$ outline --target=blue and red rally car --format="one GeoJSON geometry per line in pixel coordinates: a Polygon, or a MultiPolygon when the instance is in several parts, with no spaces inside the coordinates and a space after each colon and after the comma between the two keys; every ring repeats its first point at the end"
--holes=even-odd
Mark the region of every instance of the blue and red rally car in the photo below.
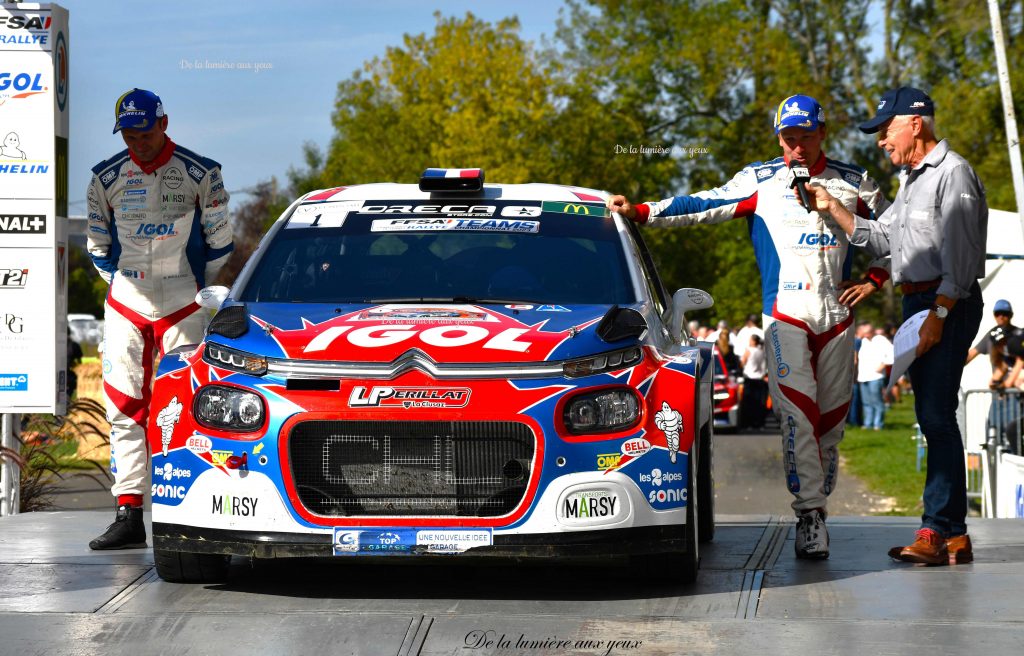
{"type": "Polygon", "coordinates": [[[227,575],[229,557],[335,556],[348,558],[593,557],[622,559],[658,580],[689,581],[698,573],[698,543],[713,536],[711,354],[686,335],[685,310],[710,308],[711,297],[696,288],[666,294],[640,235],[631,222],[607,213],[604,192],[544,184],[484,185],[482,170],[428,169],[418,185],[370,184],[313,192],[297,200],[272,227],[232,287],[200,291],[203,305],[219,308],[202,343],[168,353],[158,367],[148,437],[152,452],[153,543],[157,571],[168,581],[215,581],[227,575]]]}

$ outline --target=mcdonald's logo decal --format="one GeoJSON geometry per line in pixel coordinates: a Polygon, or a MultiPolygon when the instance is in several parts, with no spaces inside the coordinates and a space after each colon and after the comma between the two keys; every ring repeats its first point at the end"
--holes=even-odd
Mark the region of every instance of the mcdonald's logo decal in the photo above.
{"type": "Polygon", "coordinates": [[[599,217],[608,217],[609,213],[603,204],[571,202],[545,201],[542,206],[543,212],[548,212],[599,217]]]}

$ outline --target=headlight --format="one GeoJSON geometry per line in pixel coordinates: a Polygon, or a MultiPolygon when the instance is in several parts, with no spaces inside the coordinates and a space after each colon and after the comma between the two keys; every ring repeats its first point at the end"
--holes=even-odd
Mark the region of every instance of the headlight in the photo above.
{"type": "Polygon", "coordinates": [[[267,361],[265,357],[254,355],[222,346],[208,341],[203,354],[203,360],[208,363],[223,368],[255,375],[264,375],[267,371],[267,361]]]}
{"type": "Polygon", "coordinates": [[[563,418],[567,429],[573,433],[589,433],[610,432],[624,429],[635,423],[639,416],[639,404],[636,394],[629,388],[601,390],[597,392],[581,394],[571,398],[565,406],[563,418]]]}
{"type": "Polygon", "coordinates": [[[591,375],[635,365],[642,360],[643,354],[641,347],[631,347],[629,348],[571,361],[565,362],[563,366],[563,372],[566,377],[579,377],[591,375]]]}
{"type": "Polygon", "coordinates": [[[210,385],[200,390],[195,399],[193,406],[193,414],[199,422],[206,426],[225,430],[251,432],[259,429],[264,424],[265,412],[262,400],[257,394],[236,388],[219,385],[210,385]]]}

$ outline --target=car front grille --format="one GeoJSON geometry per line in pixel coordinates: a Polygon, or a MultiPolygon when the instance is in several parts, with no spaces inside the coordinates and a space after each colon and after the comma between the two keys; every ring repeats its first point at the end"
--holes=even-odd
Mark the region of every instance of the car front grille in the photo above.
{"type": "Polygon", "coordinates": [[[312,513],[324,516],[499,516],[511,512],[521,501],[527,489],[535,444],[533,432],[527,425],[515,422],[477,421],[342,421],[316,420],[297,423],[287,436],[287,448],[294,484],[302,504],[312,513]]]}

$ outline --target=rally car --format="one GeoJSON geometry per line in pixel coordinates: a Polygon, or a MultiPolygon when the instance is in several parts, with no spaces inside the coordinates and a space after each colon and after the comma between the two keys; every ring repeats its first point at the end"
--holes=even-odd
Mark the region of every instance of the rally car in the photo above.
{"type": "Polygon", "coordinates": [[[717,430],[737,430],[739,426],[739,414],[742,388],[734,374],[728,370],[724,358],[718,350],[714,348],[713,357],[714,370],[713,375],[714,425],[717,430]]]}
{"type": "Polygon", "coordinates": [[[484,185],[482,170],[428,169],[418,184],[370,184],[312,192],[295,201],[274,224],[231,288],[206,288],[197,296],[201,305],[219,308],[202,343],[169,352],[158,367],[147,434],[152,454],[153,548],[158,574],[167,581],[216,581],[226,577],[230,555],[256,557],[319,556],[345,558],[586,558],[622,562],[661,581],[691,581],[698,574],[698,543],[713,536],[711,352],[686,335],[685,311],[711,307],[711,296],[693,288],[667,295],[635,225],[605,210],[605,192],[546,184],[484,185]]]}

